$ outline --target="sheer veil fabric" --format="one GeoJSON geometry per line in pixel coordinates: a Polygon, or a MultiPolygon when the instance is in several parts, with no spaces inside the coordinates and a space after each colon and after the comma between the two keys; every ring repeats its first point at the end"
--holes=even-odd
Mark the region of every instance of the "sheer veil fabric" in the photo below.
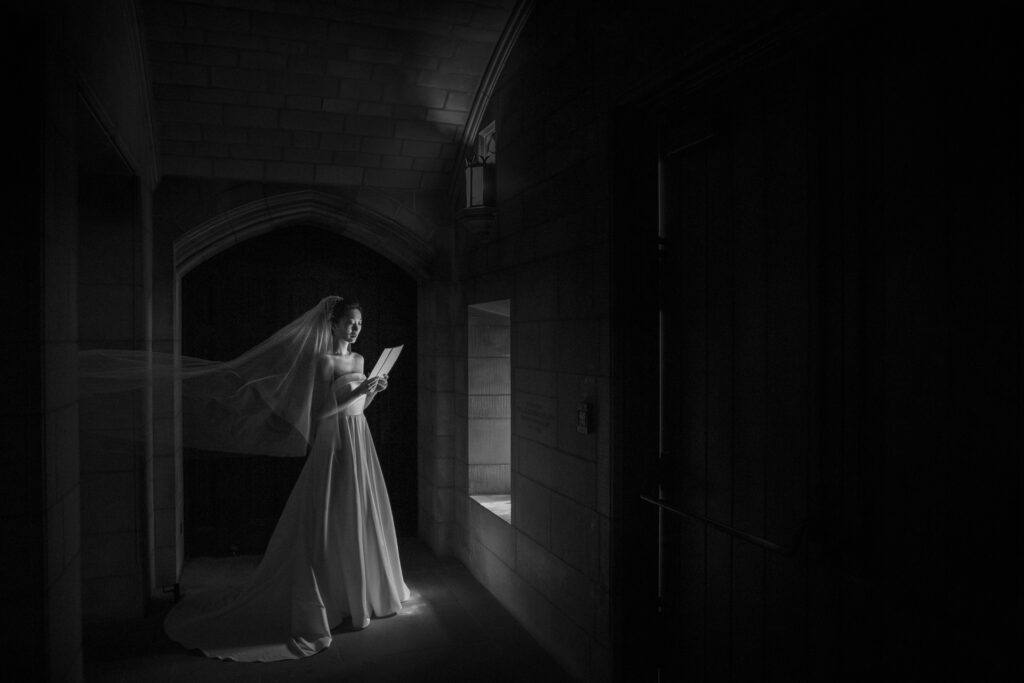
{"type": "Polygon", "coordinates": [[[265,340],[237,358],[224,362],[131,350],[88,350],[79,352],[79,385],[82,398],[95,399],[103,395],[145,388],[150,381],[160,391],[178,385],[183,399],[183,439],[186,447],[210,451],[291,457],[306,456],[306,445],[312,442],[316,421],[313,415],[318,362],[330,350],[331,336],[329,321],[331,310],[340,297],[329,296],[265,340]]]}
{"type": "MultiPolygon", "coordinates": [[[[239,661],[273,661],[313,655],[332,644],[331,630],[349,616],[355,629],[367,626],[371,617],[395,614],[410,596],[402,574],[389,498],[364,413],[365,397],[361,397],[325,420],[318,417],[338,407],[338,394],[346,394],[366,378],[358,372],[337,377],[326,387],[318,378],[318,366],[331,347],[330,311],[340,297],[329,297],[243,356],[223,364],[188,358],[177,364],[158,357],[151,372],[155,382],[179,381],[187,410],[184,436],[186,445],[207,450],[308,457],[285,506],[261,562],[246,585],[186,595],[167,615],[164,626],[167,635],[184,646],[201,650],[208,656],[239,661]]],[[[132,352],[83,352],[83,395],[137,389],[149,371],[132,352]]]]}

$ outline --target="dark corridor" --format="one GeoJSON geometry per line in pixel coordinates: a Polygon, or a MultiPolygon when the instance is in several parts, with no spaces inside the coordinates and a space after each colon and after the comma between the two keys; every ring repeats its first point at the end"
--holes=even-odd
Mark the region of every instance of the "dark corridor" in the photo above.
{"type": "Polygon", "coordinates": [[[573,681],[1024,681],[1021,544],[1024,434],[1024,97],[1019,22],[1011,2],[921,6],[878,2],[685,2],[666,10],[636,3],[515,0],[255,0],[85,0],[12,4],[8,16],[17,169],[6,241],[5,458],[1,519],[19,646],[20,679],[75,683],[85,680],[542,680],[528,665],[540,650],[573,681]],[[389,389],[367,412],[395,516],[410,587],[421,594],[407,609],[307,660],[248,668],[195,656],[161,637],[160,620],[187,572],[208,561],[226,567],[261,554],[303,459],[183,456],[179,430],[184,412],[157,383],[106,411],[84,398],[83,349],[173,350],[223,360],[246,350],[328,294],[356,294],[367,309],[359,352],[372,362],[383,345],[406,344],[389,389]],[[493,404],[511,407],[509,478],[515,502],[509,524],[471,499],[472,378],[467,315],[471,304],[509,299],[510,391],[493,404]],[[87,437],[94,430],[132,439],[133,449],[87,437]]]}

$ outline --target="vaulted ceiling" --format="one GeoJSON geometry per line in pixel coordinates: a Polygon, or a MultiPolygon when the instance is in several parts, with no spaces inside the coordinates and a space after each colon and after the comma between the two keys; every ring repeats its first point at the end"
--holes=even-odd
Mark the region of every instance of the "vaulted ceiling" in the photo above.
{"type": "Polygon", "coordinates": [[[480,81],[516,3],[512,0],[146,0],[141,4],[155,102],[162,172],[167,175],[320,185],[391,188],[414,191],[445,191],[449,185],[480,81]]]}

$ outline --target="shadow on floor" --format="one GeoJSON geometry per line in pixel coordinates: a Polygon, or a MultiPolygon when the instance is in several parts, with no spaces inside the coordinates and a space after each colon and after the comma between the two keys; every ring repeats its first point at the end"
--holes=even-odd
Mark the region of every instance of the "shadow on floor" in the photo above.
{"type": "Polygon", "coordinates": [[[357,683],[434,681],[441,682],[479,681],[510,682],[567,682],[572,680],[455,558],[435,557],[419,539],[400,539],[403,570],[413,596],[398,615],[373,621],[367,629],[353,632],[346,623],[336,630],[332,647],[310,658],[272,663],[239,663],[207,658],[170,641],[161,629],[166,607],[155,611],[139,622],[87,627],[84,634],[85,680],[105,683],[145,681],[204,683],[208,682],[341,681],[357,683]]]}

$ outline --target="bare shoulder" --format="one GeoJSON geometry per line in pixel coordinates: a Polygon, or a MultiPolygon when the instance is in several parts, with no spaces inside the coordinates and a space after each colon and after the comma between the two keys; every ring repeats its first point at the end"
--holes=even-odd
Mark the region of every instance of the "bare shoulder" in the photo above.
{"type": "Polygon", "coordinates": [[[336,365],[336,359],[329,354],[326,353],[320,356],[318,367],[321,376],[329,377],[333,376],[336,365]]]}
{"type": "Polygon", "coordinates": [[[322,362],[325,369],[329,368],[334,378],[351,373],[363,373],[364,358],[359,354],[352,352],[343,356],[335,354],[324,354],[322,362]]]}

